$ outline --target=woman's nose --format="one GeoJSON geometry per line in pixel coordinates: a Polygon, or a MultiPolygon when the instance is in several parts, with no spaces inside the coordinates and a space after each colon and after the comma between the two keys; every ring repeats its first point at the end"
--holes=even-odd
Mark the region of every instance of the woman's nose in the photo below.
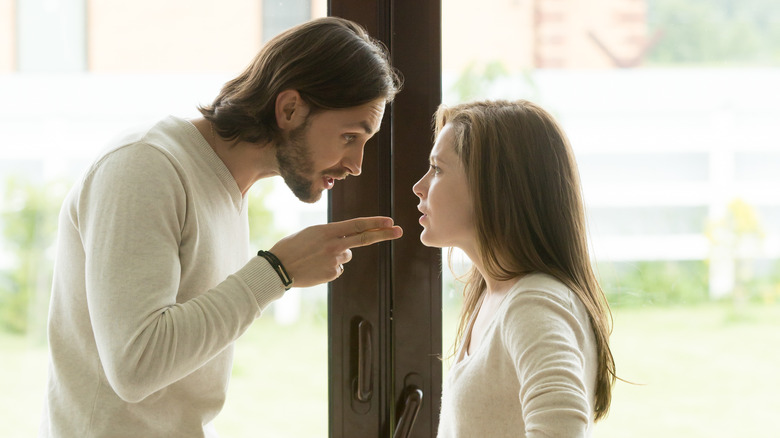
{"type": "Polygon", "coordinates": [[[424,188],[425,190],[424,183],[425,177],[421,178],[418,182],[414,184],[413,189],[414,194],[421,199],[425,198],[424,197],[424,188]]]}

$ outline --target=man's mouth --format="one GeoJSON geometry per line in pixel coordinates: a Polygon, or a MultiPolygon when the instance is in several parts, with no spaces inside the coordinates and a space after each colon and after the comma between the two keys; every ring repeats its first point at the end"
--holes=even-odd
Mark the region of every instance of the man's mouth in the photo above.
{"type": "Polygon", "coordinates": [[[336,180],[343,180],[346,176],[347,175],[337,176],[330,176],[326,175],[322,177],[323,183],[325,189],[330,190],[334,185],[336,180]]]}
{"type": "Polygon", "coordinates": [[[334,178],[325,176],[325,177],[322,178],[324,186],[325,189],[329,190],[333,187],[335,182],[334,178]]]}

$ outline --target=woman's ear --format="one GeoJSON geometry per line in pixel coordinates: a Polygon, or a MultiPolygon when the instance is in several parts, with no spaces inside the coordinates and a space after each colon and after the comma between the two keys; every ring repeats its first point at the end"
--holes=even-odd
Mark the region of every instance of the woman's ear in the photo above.
{"type": "Polygon", "coordinates": [[[289,131],[299,126],[305,121],[309,111],[309,107],[303,100],[297,90],[288,89],[278,93],[275,104],[275,114],[278,127],[283,131],[289,131]]]}

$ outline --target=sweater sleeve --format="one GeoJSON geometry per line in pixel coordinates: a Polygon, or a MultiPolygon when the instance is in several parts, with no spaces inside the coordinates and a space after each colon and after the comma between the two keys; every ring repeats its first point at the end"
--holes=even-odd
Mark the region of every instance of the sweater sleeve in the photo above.
{"type": "Polygon", "coordinates": [[[503,341],[514,364],[520,386],[519,397],[526,427],[526,436],[530,438],[553,437],[573,438],[586,436],[591,409],[586,394],[584,356],[582,349],[585,330],[589,330],[587,321],[579,321],[571,309],[571,304],[549,294],[535,291],[529,291],[517,295],[509,305],[501,330],[503,341]]]}
{"type": "Polygon", "coordinates": [[[181,273],[179,253],[188,200],[181,177],[167,155],[152,146],[137,144],[124,147],[104,157],[85,178],[76,209],[77,223],[85,253],[85,285],[90,318],[101,363],[111,386],[120,397],[129,402],[138,402],[203,366],[242,334],[270,301],[281,296],[284,290],[279,280],[264,260],[255,257],[246,266],[211,289],[185,302],[178,302],[181,273]]]}

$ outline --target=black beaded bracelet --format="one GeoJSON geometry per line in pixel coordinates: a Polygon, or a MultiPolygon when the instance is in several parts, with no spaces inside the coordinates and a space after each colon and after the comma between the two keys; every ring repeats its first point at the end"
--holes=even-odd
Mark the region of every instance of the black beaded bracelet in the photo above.
{"type": "Polygon", "coordinates": [[[268,251],[260,250],[257,255],[267,260],[271,266],[276,272],[280,278],[285,288],[285,290],[289,290],[292,286],[293,280],[289,275],[279,259],[272,253],[268,251]]]}

